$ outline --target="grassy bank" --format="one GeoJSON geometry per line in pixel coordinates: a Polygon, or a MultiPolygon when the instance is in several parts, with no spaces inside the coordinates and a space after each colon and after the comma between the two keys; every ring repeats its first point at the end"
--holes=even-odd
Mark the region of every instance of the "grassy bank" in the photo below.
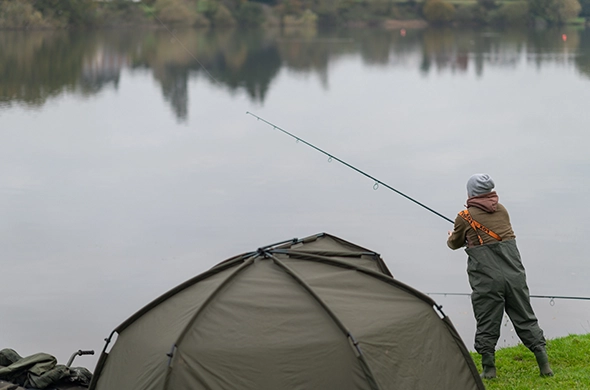
{"type": "MultiPolygon", "coordinates": [[[[543,389],[566,390],[575,390],[590,389],[590,334],[585,335],[572,335],[558,339],[548,340],[547,349],[551,365],[556,376],[545,378],[540,377],[538,368],[533,354],[522,345],[501,349],[496,353],[497,379],[484,380],[487,389],[491,390],[498,389],[525,390],[543,389]]],[[[474,352],[472,356],[477,366],[481,371],[481,357],[474,352]]]]}

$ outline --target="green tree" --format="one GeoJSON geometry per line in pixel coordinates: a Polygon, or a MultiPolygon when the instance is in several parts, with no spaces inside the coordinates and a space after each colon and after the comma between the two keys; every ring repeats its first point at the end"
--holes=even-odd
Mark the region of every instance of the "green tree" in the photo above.
{"type": "Polygon", "coordinates": [[[566,23],[568,19],[574,18],[578,16],[582,8],[578,0],[529,0],[529,4],[530,16],[533,18],[538,18],[544,20],[550,24],[562,24],[566,23]]]}
{"type": "Polygon", "coordinates": [[[294,15],[298,15],[302,12],[303,8],[303,3],[299,0],[282,0],[281,3],[284,9],[283,8],[283,13],[289,15],[289,14],[294,15]]]}
{"type": "Polygon", "coordinates": [[[68,25],[75,25],[86,26],[93,25],[96,19],[96,11],[97,3],[92,0],[43,0],[33,2],[35,8],[40,11],[43,15],[63,21],[68,25]]]}
{"type": "Polygon", "coordinates": [[[256,27],[260,26],[264,22],[265,18],[263,9],[261,4],[256,3],[252,2],[244,2],[239,8],[236,15],[236,19],[240,25],[248,27],[256,27]]]}
{"type": "Polygon", "coordinates": [[[7,0],[3,1],[0,1],[0,28],[25,28],[46,27],[48,23],[44,19],[42,14],[36,9],[27,0],[7,0]]]}
{"type": "Polygon", "coordinates": [[[423,13],[426,20],[431,23],[436,24],[443,24],[451,22],[455,13],[454,5],[448,3],[441,0],[428,0],[425,4],[423,8],[423,13]]]}
{"type": "Polygon", "coordinates": [[[197,11],[202,14],[205,15],[208,19],[212,19],[217,12],[220,5],[219,1],[217,0],[199,0],[197,4],[197,11]]]}
{"type": "Polygon", "coordinates": [[[559,19],[561,23],[566,23],[570,19],[578,17],[580,13],[581,9],[581,3],[577,0],[558,0],[558,11],[559,19]]]}
{"type": "Polygon", "coordinates": [[[215,13],[212,15],[211,20],[214,26],[222,27],[233,26],[237,23],[231,12],[225,5],[219,4],[215,13]]]}
{"type": "Polygon", "coordinates": [[[497,11],[498,23],[508,25],[525,25],[527,22],[529,12],[527,3],[523,1],[517,1],[515,2],[507,2],[502,5],[497,11]]]}
{"type": "Polygon", "coordinates": [[[191,4],[183,0],[157,0],[154,4],[155,11],[159,19],[164,23],[192,25],[199,21],[199,16],[203,16],[198,14],[196,9],[190,6],[191,4]]]}

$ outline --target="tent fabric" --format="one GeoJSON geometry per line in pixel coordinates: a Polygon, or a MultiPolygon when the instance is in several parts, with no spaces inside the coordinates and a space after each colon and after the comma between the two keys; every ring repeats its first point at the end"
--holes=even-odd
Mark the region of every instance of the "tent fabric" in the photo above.
{"type": "Polygon", "coordinates": [[[107,353],[110,337],[95,370],[90,390],[239,389],[324,389],[328,390],[425,389],[485,389],[471,358],[452,324],[430,297],[394,279],[379,254],[323,232],[300,240],[291,240],[261,248],[229,259],[166,293],[133,315],[114,330],[118,337],[107,353]]]}

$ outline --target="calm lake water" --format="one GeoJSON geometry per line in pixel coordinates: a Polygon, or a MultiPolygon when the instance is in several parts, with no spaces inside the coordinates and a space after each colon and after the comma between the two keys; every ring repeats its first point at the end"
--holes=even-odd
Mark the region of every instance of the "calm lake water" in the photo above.
{"type": "MultiPolygon", "coordinates": [[[[140,31],[77,32],[0,32],[0,259],[3,293],[0,302],[0,348],[13,348],[23,355],[47,351],[64,363],[76,349],[102,349],[105,337],[121,322],[160,294],[229,257],[275,242],[325,231],[380,253],[396,278],[422,291],[468,293],[465,253],[446,248],[448,222],[382,187],[375,192],[372,181],[247,115],[247,110],[297,135],[452,218],[462,209],[466,198],[465,182],[472,173],[487,172],[495,179],[501,202],[509,208],[533,295],[590,296],[590,263],[585,252],[590,216],[590,31],[562,30],[530,31],[425,30],[397,31],[360,30],[329,32],[258,32],[140,31]]],[[[548,338],[590,332],[590,301],[533,299],[533,305],[548,338]]],[[[470,349],[475,326],[468,297],[434,296],[455,324],[470,349]]],[[[518,341],[510,323],[506,321],[500,345],[513,345],[518,341]]],[[[97,357],[79,357],[75,363],[93,368],[97,357]]]]}

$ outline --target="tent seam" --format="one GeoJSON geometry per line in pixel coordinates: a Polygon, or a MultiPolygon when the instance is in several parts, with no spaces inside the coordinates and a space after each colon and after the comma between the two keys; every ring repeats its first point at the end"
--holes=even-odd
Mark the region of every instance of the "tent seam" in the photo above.
{"type": "Polygon", "coordinates": [[[379,390],[379,387],[373,374],[370,369],[370,368],[358,343],[351,333],[342,322],[328,306],[298,274],[275,256],[268,252],[267,253],[268,257],[294,279],[297,283],[301,285],[324,310],[340,329],[353,345],[361,365],[361,368],[365,374],[369,386],[374,390],[379,390]]]}
{"type": "MultiPolygon", "coordinates": [[[[193,316],[187,323],[183,330],[174,344],[176,351],[178,350],[178,345],[182,342],[188,331],[196,321],[199,316],[225,286],[236,277],[236,275],[249,266],[254,263],[254,258],[251,257],[244,260],[244,262],[225,279],[214,290],[205,300],[193,316]]],[[[173,362],[176,356],[170,356],[170,363],[167,369],[164,381],[163,390],[167,390],[172,371],[173,362]]]]}
{"type": "Polygon", "coordinates": [[[220,264],[197,276],[186,281],[161,295],[143,307],[114,329],[119,334],[136,321],[140,317],[144,314],[168,299],[186,289],[203,280],[208,278],[233,266],[237,263],[246,261],[251,257],[256,255],[256,252],[250,252],[231,258],[220,264]]]}

